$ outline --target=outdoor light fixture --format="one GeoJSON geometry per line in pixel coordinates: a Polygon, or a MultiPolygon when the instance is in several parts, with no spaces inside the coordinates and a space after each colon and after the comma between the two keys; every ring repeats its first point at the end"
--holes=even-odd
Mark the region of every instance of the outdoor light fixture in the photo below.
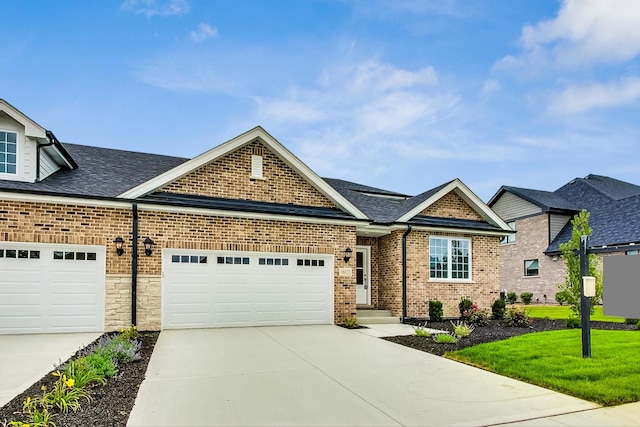
{"type": "Polygon", "coordinates": [[[155,244],[153,240],[148,237],[143,241],[143,243],[145,250],[145,255],[147,256],[151,256],[152,252],[152,249],[154,245],[155,244]]]}
{"type": "Polygon", "coordinates": [[[352,252],[353,252],[351,248],[347,247],[344,252],[344,258],[343,258],[345,263],[348,263],[351,258],[351,256],[352,252]]]}
{"type": "Polygon", "coordinates": [[[123,247],[124,241],[122,237],[120,236],[118,236],[113,242],[115,243],[117,255],[121,257],[124,253],[124,251],[123,247]]]}

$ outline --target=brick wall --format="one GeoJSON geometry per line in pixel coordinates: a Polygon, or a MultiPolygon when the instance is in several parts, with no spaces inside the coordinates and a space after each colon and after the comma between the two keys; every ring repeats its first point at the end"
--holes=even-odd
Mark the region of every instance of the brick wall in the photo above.
{"type": "Polygon", "coordinates": [[[558,284],[564,281],[566,273],[566,265],[561,256],[555,260],[543,253],[548,246],[548,217],[545,213],[516,221],[516,239],[515,243],[500,246],[500,261],[501,275],[500,288],[517,294],[520,300],[520,293],[529,292],[534,293],[533,302],[545,302],[544,295],[547,295],[547,303],[555,303],[555,296],[558,284]],[[524,260],[539,259],[539,275],[535,277],[524,277],[524,260]]]}
{"type": "Polygon", "coordinates": [[[328,207],[335,205],[301,177],[278,157],[258,142],[253,142],[221,158],[207,164],[177,180],[161,188],[160,191],[188,194],[193,194],[225,198],[250,200],[279,203],[292,203],[298,205],[328,207]],[[251,157],[256,149],[263,153],[263,173],[264,179],[250,179],[251,163],[251,157]]]}
{"type": "Polygon", "coordinates": [[[378,283],[378,308],[383,309],[390,310],[394,316],[400,316],[402,313],[402,248],[401,244],[403,231],[399,230],[391,233],[378,239],[378,274],[379,278],[378,283]]]}
{"type": "MultiPolygon", "coordinates": [[[[161,254],[163,248],[172,248],[330,254],[335,255],[335,323],[355,315],[355,277],[339,277],[337,268],[346,266],[342,260],[345,248],[356,246],[355,226],[326,225],[289,222],[149,211],[140,210],[139,215],[139,234],[141,238],[150,236],[156,244],[152,256],[145,257],[140,243],[139,254],[137,308],[139,329],[159,329],[161,313],[161,254]]],[[[130,209],[97,208],[74,205],[41,204],[4,201],[0,210],[4,214],[0,218],[0,240],[5,241],[99,245],[106,245],[106,327],[111,330],[130,325],[131,289],[131,247],[130,234],[132,217],[130,209]],[[125,239],[125,255],[118,257],[112,242],[118,234],[125,239]]],[[[354,268],[355,258],[347,266],[354,268]]]]}
{"type": "Polygon", "coordinates": [[[459,196],[453,191],[451,191],[423,211],[419,215],[433,216],[437,217],[454,218],[474,220],[483,220],[483,218],[474,210],[459,196]]]}

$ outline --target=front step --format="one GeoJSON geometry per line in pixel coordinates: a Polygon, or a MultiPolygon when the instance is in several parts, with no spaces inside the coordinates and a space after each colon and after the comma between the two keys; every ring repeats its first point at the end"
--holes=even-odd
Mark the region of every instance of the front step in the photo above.
{"type": "Polygon", "coordinates": [[[395,324],[400,323],[400,319],[393,316],[390,310],[359,309],[356,310],[356,315],[359,325],[376,324],[395,324]]]}

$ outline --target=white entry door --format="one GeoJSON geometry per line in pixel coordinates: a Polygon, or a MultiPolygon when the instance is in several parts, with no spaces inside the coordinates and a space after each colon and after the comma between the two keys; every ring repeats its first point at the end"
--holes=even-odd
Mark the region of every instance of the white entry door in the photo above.
{"type": "Polygon", "coordinates": [[[371,305],[370,267],[370,247],[358,246],[356,249],[356,304],[371,305]]]}

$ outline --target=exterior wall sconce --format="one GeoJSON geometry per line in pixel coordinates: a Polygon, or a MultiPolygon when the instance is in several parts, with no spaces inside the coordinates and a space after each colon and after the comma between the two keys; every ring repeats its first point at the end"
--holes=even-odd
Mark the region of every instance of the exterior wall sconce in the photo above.
{"type": "Polygon", "coordinates": [[[351,248],[347,247],[344,252],[344,257],[343,259],[345,263],[348,263],[351,258],[352,252],[353,252],[351,248]]]}
{"type": "Polygon", "coordinates": [[[143,243],[145,250],[145,255],[147,256],[151,256],[153,247],[155,243],[154,242],[153,240],[148,237],[143,241],[143,243]]]}
{"type": "Polygon", "coordinates": [[[120,236],[119,236],[115,238],[113,242],[115,243],[116,251],[116,252],[118,256],[122,256],[124,254],[124,250],[123,247],[124,241],[122,237],[120,236]]]}

